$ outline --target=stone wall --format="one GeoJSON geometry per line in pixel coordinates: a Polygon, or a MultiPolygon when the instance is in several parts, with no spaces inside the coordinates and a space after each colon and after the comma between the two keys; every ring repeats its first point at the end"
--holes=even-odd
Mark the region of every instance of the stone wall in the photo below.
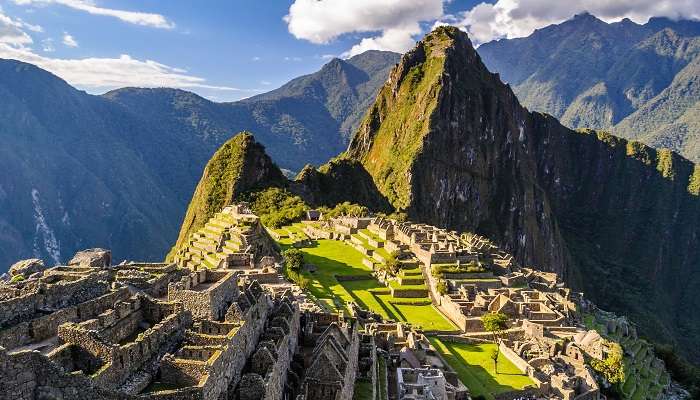
{"type": "Polygon", "coordinates": [[[238,296],[239,292],[237,282],[238,273],[233,271],[212,271],[207,269],[192,272],[179,281],[168,285],[168,301],[181,301],[185,308],[191,312],[194,318],[217,320],[223,318],[228,307],[238,296]],[[203,288],[206,284],[211,286],[203,288]]]}
{"type": "Polygon", "coordinates": [[[102,295],[108,292],[110,287],[108,283],[110,276],[107,270],[90,274],[74,280],[59,280],[53,283],[47,283],[57,278],[42,278],[38,283],[33,283],[30,290],[24,292],[19,296],[0,301],[0,329],[33,319],[46,313],[39,310],[61,309],[75,305],[102,295]]]}

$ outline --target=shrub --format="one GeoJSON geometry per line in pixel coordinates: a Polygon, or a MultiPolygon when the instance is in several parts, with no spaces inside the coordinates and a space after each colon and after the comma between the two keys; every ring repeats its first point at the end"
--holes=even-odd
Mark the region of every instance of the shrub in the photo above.
{"type": "Polygon", "coordinates": [[[332,208],[324,207],[320,208],[324,219],[328,219],[337,218],[343,216],[359,217],[363,217],[368,216],[369,212],[368,208],[362,205],[352,203],[348,202],[344,202],[338,204],[332,208]]]}
{"type": "Polygon", "coordinates": [[[443,278],[445,274],[475,273],[480,273],[488,271],[486,268],[476,261],[472,261],[472,262],[465,264],[458,265],[438,264],[432,266],[431,274],[435,277],[439,278],[443,278]]]}
{"type": "Polygon", "coordinates": [[[283,252],[283,256],[285,261],[285,267],[286,271],[291,272],[300,273],[303,263],[303,252],[300,250],[295,248],[291,248],[283,252]]]}
{"type": "Polygon", "coordinates": [[[248,201],[253,212],[260,217],[262,223],[267,226],[273,228],[279,228],[285,225],[300,221],[305,215],[309,207],[301,198],[292,194],[284,189],[273,187],[257,192],[249,193],[242,197],[248,201]]]}
{"type": "Polygon", "coordinates": [[[610,350],[605,360],[592,359],[590,363],[594,370],[598,372],[605,377],[606,380],[612,384],[624,383],[625,379],[625,367],[623,357],[623,352],[621,346],[617,343],[613,342],[609,342],[610,350]]]}
{"type": "Polygon", "coordinates": [[[18,274],[13,276],[12,277],[10,281],[11,283],[15,283],[23,281],[26,279],[22,274],[18,274]]]}
{"type": "Polygon", "coordinates": [[[438,293],[442,295],[446,295],[448,292],[448,286],[446,281],[442,280],[440,280],[439,282],[438,280],[437,286],[436,288],[438,293]]]}
{"type": "Polygon", "coordinates": [[[386,267],[391,274],[395,275],[400,269],[401,264],[398,258],[401,252],[395,251],[390,254],[388,258],[385,262],[386,267]]]}

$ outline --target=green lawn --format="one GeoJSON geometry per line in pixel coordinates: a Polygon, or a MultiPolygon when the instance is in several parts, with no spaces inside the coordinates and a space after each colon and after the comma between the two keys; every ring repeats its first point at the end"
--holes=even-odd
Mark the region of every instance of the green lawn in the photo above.
{"type": "Polygon", "coordinates": [[[502,355],[498,358],[498,374],[494,369],[493,361],[490,356],[497,348],[497,344],[482,344],[474,345],[439,341],[441,340],[431,336],[430,341],[436,349],[457,373],[460,379],[469,389],[472,396],[482,395],[488,399],[493,399],[495,394],[521,389],[529,385],[534,385],[533,381],[502,355]]]}
{"type": "MultiPolygon", "coordinates": [[[[429,302],[429,298],[411,299],[396,299],[391,296],[389,289],[382,285],[374,278],[352,281],[337,282],[336,276],[363,275],[367,276],[371,273],[370,269],[362,264],[363,255],[351,246],[341,241],[321,239],[313,246],[300,249],[304,254],[304,262],[315,265],[317,269],[314,273],[304,273],[311,281],[310,291],[319,301],[332,308],[334,304],[341,306],[334,309],[342,308],[345,303],[353,301],[363,308],[377,313],[388,319],[412,323],[415,327],[420,327],[426,330],[436,330],[445,331],[456,330],[455,326],[437,311],[429,302]]],[[[280,241],[283,246],[285,241],[280,241]]]]}

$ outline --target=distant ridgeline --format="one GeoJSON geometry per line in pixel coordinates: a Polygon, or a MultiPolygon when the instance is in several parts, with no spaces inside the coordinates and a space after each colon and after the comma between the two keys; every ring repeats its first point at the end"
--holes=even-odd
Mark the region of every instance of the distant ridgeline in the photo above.
{"type": "Polygon", "coordinates": [[[524,106],[531,110],[545,112],[559,118],[564,125],[574,128],[610,129],[615,135],[644,142],[655,147],[668,147],[694,161],[700,161],[700,143],[695,133],[700,129],[700,82],[697,78],[700,71],[700,21],[652,17],[646,24],[638,24],[626,19],[613,23],[607,23],[588,13],[584,13],[562,23],[538,29],[528,37],[493,41],[480,46],[478,50],[489,70],[500,73],[503,80],[509,83],[524,106]]]}
{"type": "Polygon", "coordinates": [[[0,141],[0,170],[4,171],[0,191],[0,275],[18,258],[38,257],[59,265],[76,251],[85,247],[109,247],[118,259],[160,260],[177,235],[179,224],[203,167],[214,151],[238,131],[251,130],[281,167],[298,172],[307,162],[323,163],[347,147],[348,140],[400,55],[381,51],[369,51],[351,58],[331,60],[317,72],[299,77],[272,91],[237,102],[216,103],[184,90],[161,88],[121,88],[97,97],[76,89],[58,77],[33,65],[13,60],[0,59],[0,141]]]}
{"type": "MultiPolygon", "coordinates": [[[[216,207],[247,197],[243,194],[274,186],[312,206],[332,206],[346,200],[378,211],[406,213],[410,219],[461,231],[472,231],[494,239],[520,263],[559,273],[573,288],[582,290],[601,307],[630,316],[639,326],[640,334],[678,346],[687,357],[700,361],[700,316],[693,311],[700,307],[700,276],[696,273],[700,257],[697,241],[700,218],[700,168],[669,150],[657,150],[601,132],[569,130],[549,115],[529,112],[519,104],[513,92],[483,65],[465,33],[451,28],[438,28],[402,57],[376,98],[345,153],[317,169],[306,166],[293,181],[285,180],[266,156],[246,157],[243,166],[236,164],[229,170],[208,166],[198,188],[220,180],[227,183],[214,197],[196,191],[179,237],[187,237],[216,212],[216,207]],[[239,170],[249,171],[240,183],[234,178],[239,170]]],[[[230,143],[254,141],[246,134],[230,143]]],[[[247,146],[258,154],[260,146],[247,146]]]]}

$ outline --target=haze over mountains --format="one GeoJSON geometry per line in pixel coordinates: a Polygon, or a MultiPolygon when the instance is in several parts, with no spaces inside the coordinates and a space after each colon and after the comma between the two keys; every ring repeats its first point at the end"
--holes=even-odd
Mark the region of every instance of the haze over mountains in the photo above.
{"type": "Polygon", "coordinates": [[[646,24],[640,25],[626,19],[616,23],[607,24],[590,14],[581,14],[561,24],[542,28],[525,38],[495,41],[482,45],[478,50],[488,68],[499,73],[504,81],[509,83],[520,100],[529,109],[549,113],[566,125],[575,128],[585,127],[610,130],[616,135],[642,141],[652,146],[670,148],[695,161],[700,161],[700,112],[700,21],[675,21],[665,18],[651,18],[646,24]]]}
{"type": "Polygon", "coordinates": [[[307,162],[321,163],[345,148],[350,135],[376,92],[400,56],[394,53],[371,51],[347,60],[333,60],[316,73],[298,78],[272,92],[235,103],[214,103],[187,91],[171,89],[146,89],[124,88],[97,97],[77,90],[61,79],[32,65],[10,60],[0,60],[0,136],[4,144],[0,148],[0,167],[3,171],[0,187],[0,270],[4,271],[15,260],[34,256],[46,259],[49,264],[63,262],[78,249],[97,246],[112,248],[117,259],[161,260],[176,238],[178,225],[204,165],[216,148],[241,129],[255,131],[280,166],[297,171],[307,162]]]}

